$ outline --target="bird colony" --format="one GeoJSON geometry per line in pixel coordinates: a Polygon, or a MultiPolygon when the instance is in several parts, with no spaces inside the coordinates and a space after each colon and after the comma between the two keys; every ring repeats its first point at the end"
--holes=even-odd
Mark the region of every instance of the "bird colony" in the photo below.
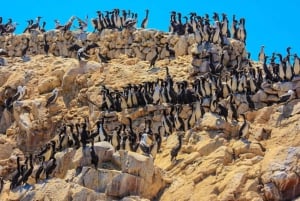
{"type": "MultiPolygon", "coordinates": [[[[184,159],[180,155],[189,153],[208,136],[215,141],[212,146],[224,154],[223,166],[243,160],[243,156],[253,159],[255,154],[260,155],[253,164],[258,163],[268,151],[262,141],[270,139],[270,134],[263,128],[258,136],[253,137],[250,120],[257,111],[277,105],[282,107],[284,118],[290,118],[285,113],[290,104],[300,96],[300,69],[298,56],[288,46],[285,54],[276,52],[269,56],[265,54],[263,45],[256,63],[250,59],[250,53],[246,51],[246,21],[243,17],[238,20],[234,15],[230,23],[225,13],[220,18],[218,13],[213,13],[212,20],[208,14],[200,16],[193,12],[183,18],[179,12],[171,11],[169,33],[147,28],[149,9],[139,28],[137,14],[130,11],[115,9],[111,11],[97,11],[97,16],[90,21],[94,32],[87,32],[88,19],[83,20],[73,15],[65,25],[56,20],[54,29],[46,30],[46,23],[39,24],[42,17],[37,17],[36,23],[30,19],[23,34],[14,35],[15,25],[10,18],[6,24],[0,23],[0,57],[2,76],[12,64],[10,58],[20,58],[19,63],[29,63],[37,56],[43,55],[43,59],[54,57],[66,59],[75,58],[74,68],[66,72],[56,71],[44,83],[37,86],[37,93],[32,97],[33,91],[28,89],[30,70],[24,74],[29,77],[16,84],[10,85],[7,78],[1,80],[0,96],[0,131],[9,138],[17,140],[19,149],[25,154],[15,155],[13,168],[4,167],[1,176],[1,191],[7,196],[11,195],[28,199],[30,191],[20,190],[29,186],[31,191],[40,189],[44,182],[56,182],[59,178],[80,185],[77,192],[83,192],[82,186],[94,191],[88,193],[95,199],[119,199],[129,196],[141,196],[132,198],[137,200],[142,198],[167,200],[163,193],[177,184],[165,171],[171,174],[192,166],[197,174],[190,181],[195,185],[200,185],[208,176],[217,174],[219,170],[210,160],[208,169],[200,158],[210,152],[208,146],[198,146],[198,151],[184,159]],[[80,87],[74,84],[75,78],[89,73],[104,74],[103,68],[111,68],[115,59],[137,59],[147,66],[143,74],[161,73],[153,80],[148,80],[146,75],[140,83],[127,81],[126,84],[112,87],[104,81],[89,87],[89,81],[85,78],[80,87]],[[181,58],[188,58],[186,69],[176,62],[181,58]],[[171,74],[175,72],[186,70],[188,76],[182,77],[171,74]],[[71,30],[72,25],[77,21],[79,27],[75,30],[71,30]],[[219,149],[230,143],[234,144],[223,150],[219,149]],[[207,132],[205,138],[198,133],[207,132]],[[160,66],[162,60],[164,65],[160,66]]],[[[253,196],[265,200],[288,200],[300,195],[300,187],[298,183],[293,186],[289,184],[290,178],[280,180],[278,175],[287,173],[279,170],[273,174],[259,172],[255,176],[257,181],[253,196]]],[[[212,200],[236,200],[247,197],[236,188],[231,192],[225,187],[210,193],[212,200]]],[[[295,180],[300,181],[297,170],[288,172],[297,176],[295,180]]],[[[111,75],[113,82],[123,82],[111,75]]],[[[120,74],[125,70],[119,67],[120,74]]],[[[77,193],[72,191],[73,196],[77,193]]]]}

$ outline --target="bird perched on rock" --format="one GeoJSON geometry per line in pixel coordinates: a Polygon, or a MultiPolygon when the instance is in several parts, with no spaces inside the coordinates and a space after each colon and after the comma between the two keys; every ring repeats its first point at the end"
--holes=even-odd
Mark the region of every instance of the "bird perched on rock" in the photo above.
{"type": "Polygon", "coordinates": [[[155,67],[155,63],[158,58],[159,54],[158,49],[158,47],[155,47],[155,53],[153,57],[150,62],[149,68],[155,67]]]}
{"type": "Polygon", "coordinates": [[[182,144],[182,137],[183,137],[182,135],[178,135],[178,144],[174,147],[172,149],[170,153],[171,157],[171,163],[175,158],[176,162],[177,160],[176,158],[181,148],[182,144]]]}
{"type": "Polygon", "coordinates": [[[243,116],[243,120],[244,120],[242,125],[239,130],[239,134],[237,135],[239,135],[239,139],[242,138],[247,138],[249,133],[249,128],[250,126],[246,119],[246,118],[245,114],[241,114],[242,118],[243,116]]]}
{"type": "Polygon", "coordinates": [[[91,158],[91,162],[94,166],[96,170],[97,169],[99,160],[99,158],[95,151],[94,146],[94,142],[92,139],[91,144],[90,152],[91,158]]]}
{"type": "Polygon", "coordinates": [[[47,99],[46,106],[47,107],[51,104],[55,103],[57,99],[58,95],[58,89],[56,88],[54,89],[53,90],[51,96],[47,99]]]}
{"type": "Polygon", "coordinates": [[[278,102],[279,103],[286,103],[290,101],[295,98],[296,95],[294,91],[292,90],[288,90],[288,92],[284,94],[279,97],[280,98],[278,102]]]}
{"type": "Polygon", "coordinates": [[[1,193],[4,186],[4,182],[3,177],[0,177],[0,193],[1,193]]]}
{"type": "Polygon", "coordinates": [[[141,27],[142,28],[146,28],[148,23],[148,19],[149,11],[150,10],[146,9],[146,15],[142,22],[141,27]]]}
{"type": "Polygon", "coordinates": [[[77,44],[75,44],[68,48],[69,51],[77,51],[77,57],[79,61],[83,60],[84,59],[89,59],[90,57],[87,52],[90,49],[94,48],[99,47],[98,44],[94,43],[85,45],[82,47],[77,44]]]}

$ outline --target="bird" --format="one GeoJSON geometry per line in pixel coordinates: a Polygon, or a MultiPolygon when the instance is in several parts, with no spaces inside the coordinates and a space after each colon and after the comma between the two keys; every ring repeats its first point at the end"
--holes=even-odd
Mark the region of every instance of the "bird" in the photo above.
{"type": "Polygon", "coordinates": [[[122,128],[121,124],[120,126],[116,127],[113,131],[112,135],[110,139],[111,139],[111,143],[115,149],[115,150],[119,150],[120,148],[120,133],[122,128]]]}
{"type": "Polygon", "coordinates": [[[58,95],[58,89],[56,88],[54,88],[51,94],[51,95],[47,100],[45,108],[46,107],[47,107],[51,104],[55,103],[57,99],[58,95]]]}
{"type": "Polygon", "coordinates": [[[52,174],[57,165],[56,162],[56,158],[53,156],[52,155],[49,161],[48,161],[45,167],[46,180],[47,179],[48,179],[50,174],[52,174]]]}
{"type": "Polygon", "coordinates": [[[276,103],[287,103],[295,98],[296,95],[294,91],[290,89],[289,91],[288,89],[288,92],[280,96],[278,102],[276,103]]]}
{"type": "Polygon", "coordinates": [[[262,45],[260,51],[258,55],[258,59],[260,62],[264,62],[266,54],[265,56],[264,47],[264,45],[262,45]]]}
{"type": "Polygon", "coordinates": [[[27,51],[29,48],[30,39],[28,38],[26,38],[26,42],[25,46],[26,44],[25,48],[22,49],[21,53],[21,57],[24,63],[25,62],[26,62],[30,60],[30,58],[26,55],[27,51]]]}
{"type": "Polygon", "coordinates": [[[297,55],[298,54],[294,54],[294,60],[293,67],[295,76],[298,76],[300,73],[300,64],[299,59],[297,55]]]}
{"type": "Polygon", "coordinates": [[[82,144],[83,148],[85,148],[87,143],[88,143],[89,135],[88,137],[87,124],[88,123],[84,122],[82,123],[81,124],[82,130],[80,134],[80,140],[82,144]]]}
{"type": "Polygon", "coordinates": [[[7,108],[11,108],[13,107],[13,103],[16,101],[18,101],[22,100],[22,99],[26,94],[26,86],[21,86],[20,84],[17,88],[17,92],[11,97],[10,97],[5,100],[5,104],[7,108]]]}
{"type": "Polygon", "coordinates": [[[45,158],[43,155],[40,160],[41,160],[40,163],[40,164],[35,174],[35,180],[37,184],[40,178],[40,176],[44,170],[44,162],[45,158]]]}
{"type": "Polygon", "coordinates": [[[76,149],[78,149],[80,146],[80,141],[78,137],[79,136],[75,134],[74,129],[74,125],[72,124],[67,124],[67,125],[70,129],[71,134],[74,141],[74,143],[72,144],[74,144],[76,149]]]}
{"type": "Polygon", "coordinates": [[[46,161],[50,160],[51,157],[55,154],[56,146],[56,142],[53,140],[51,140],[50,143],[48,143],[44,149],[37,155],[41,160],[43,156],[44,157],[44,161],[46,161]]]}
{"type": "Polygon", "coordinates": [[[66,131],[66,126],[64,123],[63,126],[61,133],[59,135],[59,139],[58,150],[61,151],[66,148],[67,148],[69,141],[69,137],[66,131]]]}
{"type": "Polygon", "coordinates": [[[155,47],[155,54],[151,60],[150,63],[149,68],[155,67],[155,63],[158,58],[159,54],[158,49],[158,47],[155,47]]]}
{"type": "Polygon", "coordinates": [[[166,43],[166,47],[165,45],[167,52],[168,50],[169,55],[169,59],[174,59],[176,55],[175,50],[172,48],[171,48],[169,43],[166,43]]]}
{"type": "Polygon", "coordinates": [[[87,44],[83,46],[82,47],[77,44],[74,44],[67,49],[70,51],[76,51],[77,53],[77,59],[80,61],[84,59],[89,59],[90,57],[87,52],[89,50],[93,48],[99,47],[100,46],[96,43],[90,43],[92,44],[87,44]]]}
{"type": "Polygon", "coordinates": [[[144,155],[149,156],[151,152],[151,147],[150,147],[152,143],[152,140],[149,134],[145,133],[143,133],[141,137],[141,139],[139,145],[140,149],[143,151],[144,155]]]}
{"type": "Polygon", "coordinates": [[[145,29],[147,27],[148,21],[149,10],[147,8],[146,10],[146,15],[142,22],[141,27],[141,28],[145,29]]]}
{"type": "Polygon", "coordinates": [[[30,167],[23,173],[22,178],[22,182],[23,184],[27,183],[28,179],[31,175],[33,171],[34,166],[33,165],[33,158],[32,154],[30,154],[29,159],[29,161],[30,167]]]}
{"type": "Polygon", "coordinates": [[[8,53],[5,49],[1,48],[0,49],[0,56],[8,56],[8,53]]]}
{"type": "Polygon", "coordinates": [[[94,146],[94,142],[92,139],[91,143],[90,152],[91,158],[91,162],[94,166],[96,170],[97,169],[99,160],[99,158],[95,151],[94,146]]]}
{"type": "Polygon", "coordinates": [[[2,190],[4,186],[4,180],[2,176],[0,178],[0,195],[2,191],[2,190]]]}
{"type": "Polygon", "coordinates": [[[172,149],[170,153],[171,157],[171,163],[174,159],[177,160],[176,158],[181,148],[182,144],[182,135],[178,135],[178,144],[174,147],[172,149]]]}
{"type": "Polygon", "coordinates": [[[228,113],[228,109],[224,106],[222,104],[218,103],[219,115],[224,117],[225,121],[227,122],[228,113]]]}
{"type": "Polygon", "coordinates": [[[12,173],[11,180],[10,188],[11,190],[15,188],[19,178],[21,175],[20,159],[19,155],[18,157],[17,155],[17,169],[12,173]]]}
{"type": "Polygon", "coordinates": [[[49,48],[50,47],[47,40],[47,36],[48,35],[44,34],[44,42],[43,46],[44,50],[46,56],[48,56],[49,48]]]}
{"type": "Polygon", "coordinates": [[[241,113],[243,114],[239,114],[243,117],[243,123],[239,130],[238,137],[239,135],[239,139],[242,138],[247,138],[249,133],[249,128],[250,126],[246,119],[246,118],[245,114],[241,113]]]}

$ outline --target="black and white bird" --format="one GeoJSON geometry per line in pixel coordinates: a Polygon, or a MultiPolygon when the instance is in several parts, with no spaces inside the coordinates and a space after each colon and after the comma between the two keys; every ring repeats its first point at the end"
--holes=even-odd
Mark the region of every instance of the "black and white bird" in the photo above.
{"type": "Polygon", "coordinates": [[[147,8],[146,11],[146,15],[142,22],[141,27],[142,29],[143,27],[143,29],[147,27],[148,21],[149,10],[147,8]]]}
{"type": "Polygon", "coordinates": [[[17,96],[14,98],[12,98],[18,101],[22,100],[26,94],[27,90],[26,86],[21,86],[21,85],[17,87],[17,93],[13,96],[17,96]]]}
{"type": "Polygon", "coordinates": [[[249,136],[249,132],[250,126],[246,119],[246,118],[245,114],[241,114],[241,115],[243,118],[243,123],[239,130],[238,136],[239,134],[239,139],[242,138],[248,138],[249,136]]]}
{"type": "Polygon", "coordinates": [[[91,57],[88,54],[88,50],[92,49],[93,48],[99,47],[100,46],[96,43],[90,43],[92,44],[87,44],[83,46],[82,47],[77,44],[75,44],[69,47],[68,50],[71,51],[76,51],[77,53],[77,59],[80,61],[85,59],[89,59],[91,57]]]}
{"type": "Polygon", "coordinates": [[[95,151],[94,146],[94,142],[92,139],[91,143],[90,152],[91,158],[91,162],[94,166],[96,170],[98,167],[99,158],[95,151]]]}
{"type": "Polygon", "coordinates": [[[27,183],[27,182],[33,171],[34,166],[33,165],[33,157],[31,153],[29,157],[29,161],[30,167],[24,172],[23,173],[22,178],[22,182],[23,184],[27,183]]]}
{"type": "Polygon", "coordinates": [[[47,164],[45,165],[45,169],[46,179],[49,179],[49,176],[52,174],[56,167],[57,166],[56,159],[53,155],[48,162],[47,160],[47,164]]]}
{"type": "Polygon", "coordinates": [[[2,176],[0,178],[0,195],[2,191],[2,190],[4,186],[4,180],[2,176]]]}
{"type": "Polygon", "coordinates": [[[43,46],[44,50],[46,56],[48,56],[50,46],[49,45],[47,40],[47,36],[45,33],[43,38],[44,40],[43,46]]]}
{"type": "Polygon", "coordinates": [[[155,67],[155,64],[158,58],[159,54],[158,47],[155,47],[155,53],[153,57],[150,62],[149,68],[155,67]]]}
{"type": "Polygon", "coordinates": [[[175,162],[177,160],[176,158],[181,148],[182,144],[182,137],[183,137],[182,135],[178,135],[178,144],[174,147],[172,149],[170,153],[171,157],[171,163],[175,158],[175,162]]]}
{"type": "Polygon", "coordinates": [[[20,161],[20,157],[18,156],[16,161],[17,163],[17,169],[12,173],[11,177],[11,181],[10,188],[11,190],[15,188],[17,185],[18,180],[21,175],[21,170],[20,161]]]}
{"type": "Polygon", "coordinates": [[[143,133],[141,137],[141,139],[139,145],[140,148],[146,156],[149,156],[151,151],[151,147],[150,147],[152,143],[152,139],[151,139],[150,135],[146,134],[148,133],[143,133]]]}
{"type": "Polygon", "coordinates": [[[53,90],[50,97],[47,99],[46,106],[47,107],[51,104],[55,103],[57,99],[58,95],[58,89],[56,88],[54,89],[53,90]]]}
{"type": "Polygon", "coordinates": [[[44,167],[44,163],[45,157],[41,157],[40,162],[40,164],[35,174],[35,180],[37,184],[39,180],[41,175],[43,172],[45,168],[44,167]]]}
{"type": "Polygon", "coordinates": [[[288,92],[284,94],[279,97],[280,98],[278,102],[279,103],[286,103],[294,99],[296,96],[295,92],[292,90],[288,90],[288,92]]]}

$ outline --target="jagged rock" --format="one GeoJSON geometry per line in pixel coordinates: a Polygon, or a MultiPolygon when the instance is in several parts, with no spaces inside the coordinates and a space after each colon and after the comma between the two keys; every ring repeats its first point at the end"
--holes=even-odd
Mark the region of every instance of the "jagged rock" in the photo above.
{"type": "Polygon", "coordinates": [[[215,138],[217,139],[212,139],[202,142],[204,143],[200,142],[196,145],[196,150],[199,152],[201,156],[206,156],[213,152],[214,151],[221,146],[223,146],[225,142],[226,141],[222,138],[215,138]]]}
{"type": "Polygon", "coordinates": [[[210,175],[216,174],[216,172],[220,164],[226,165],[232,161],[232,154],[230,150],[225,146],[221,146],[213,152],[206,157],[206,160],[205,160],[200,164],[195,173],[196,176],[194,176],[193,181],[195,184],[198,183],[203,180],[210,175]]]}
{"type": "Polygon", "coordinates": [[[221,184],[218,185],[218,191],[221,192],[219,196],[218,197],[219,200],[230,200],[235,199],[235,197],[234,192],[238,192],[239,190],[246,181],[247,175],[245,169],[242,171],[234,171],[233,173],[226,175],[226,176],[221,184]],[[228,182],[229,181],[231,182],[228,182]]]}
{"type": "Polygon", "coordinates": [[[278,146],[271,152],[267,152],[263,161],[262,166],[262,173],[263,171],[262,179],[264,184],[265,196],[271,199],[292,199],[300,195],[299,174],[299,169],[295,169],[295,167],[299,166],[298,158],[298,154],[300,150],[300,147],[284,147],[278,146]]]}
{"type": "Polygon", "coordinates": [[[251,158],[258,155],[260,156],[264,156],[264,151],[262,147],[263,146],[258,143],[250,142],[239,140],[234,143],[232,147],[234,150],[236,156],[238,156],[242,154],[251,153],[254,155],[249,155],[251,158]]]}
{"type": "Polygon", "coordinates": [[[264,188],[263,189],[265,198],[268,200],[281,200],[282,198],[278,189],[275,185],[274,183],[266,183],[268,184],[264,184],[264,188]]]}

